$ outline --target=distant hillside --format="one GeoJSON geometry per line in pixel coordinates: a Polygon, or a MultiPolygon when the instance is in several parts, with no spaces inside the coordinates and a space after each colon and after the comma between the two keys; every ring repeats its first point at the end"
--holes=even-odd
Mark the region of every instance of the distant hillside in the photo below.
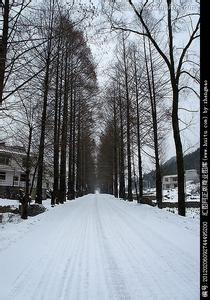
{"type": "MultiPolygon", "coordinates": [[[[191,169],[196,169],[199,174],[200,172],[200,148],[197,149],[197,150],[191,153],[184,156],[184,160],[185,168],[186,170],[191,169]]],[[[163,176],[164,175],[172,175],[177,173],[176,164],[176,157],[173,157],[167,161],[162,167],[163,176]]]]}
{"type": "Polygon", "coordinates": [[[197,150],[185,156],[184,160],[185,164],[185,168],[186,170],[189,169],[196,169],[199,174],[200,174],[200,148],[197,149],[197,150]]]}
{"type": "MultiPolygon", "coordinates": [[[[184,156],[184,160],[185,168],[186,170],[191,169],[196,169],[199,175],[200,173],[200,148],[197,149],[197,150],[191,153],[184,156]]],[[[162,167],[162,174],[165,175],[173,175],[177,173],[176,162],[176,157],[171,157],[162,167]]],[[[150,173],[144,175],[144,180],[150,182],[151,186],[155,186],[155,171],[151,171],[150,173]]]]}

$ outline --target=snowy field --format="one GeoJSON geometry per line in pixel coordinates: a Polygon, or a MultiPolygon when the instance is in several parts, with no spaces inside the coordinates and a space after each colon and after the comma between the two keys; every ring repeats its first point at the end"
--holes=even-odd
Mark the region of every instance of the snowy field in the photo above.
{"type": "MultiPolygon", "coordinates": [[[[186,202],[190,201],[191,202],[200,202],[200,183],[194,183],[191,181],[187,181],[186,184],[186,202]]],[[[178,202],[178,190],[177,188],[173,188],[175,189],[163,190],[163,202],[178,202]]],[[[156,194],[156,188],[149,188],[151,189],[144,190],[144,195],[155,196],[156,194]]]]}
{"type": "Polygon", "coordinates": [[[50,209],[42,214],[32,217],[27,220],[0,224],[0,300],[107,300],[111,299],[128,300],[199,300],[200,261],[199,252],[200,245],[199,240],[200,228],[198,219],[190,217],[181,217],[170,212],[146,205],[140,205],[117,199],[110,195],[88,195],[62,205],[51,208],[48,200],[42,203],[50,209]]]}

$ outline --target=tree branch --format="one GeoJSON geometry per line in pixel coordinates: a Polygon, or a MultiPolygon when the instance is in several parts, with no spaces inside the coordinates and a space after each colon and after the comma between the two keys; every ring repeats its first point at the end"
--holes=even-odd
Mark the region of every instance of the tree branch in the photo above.
{"type": "Polygon", "coordinates": [[[182,71],[181,70],[180,75],[182,74],[186,74],[196,81],[199,85],[200,84],[200,80],[191,74],[187,71],[185,70],[186,71],[182,71]]]}
{"type": "Polygon", "coordinates": [[[142,16],[143,11],[145,6],[147,5],[148,1],[148,0],[145,2],[140,12],[140,14],[137,10],[135,6],[131,0],[128,0],[129,3],[140,20],[147,34],[148,38],[149,38],[156,49],[163,58],[167,65],[169,69],[171,69],[171,65],[169,60],[158,45],[154,38],[152,37],[151,33],[142,16]]]}
{"type": "Polygon", "coordinates": [[[188,89],[194,92],[199,99],[200,97],[200,96],[192,87],[186,86],[184,86],[180,88],[179,91],[180,93],[181,90],[188,89]]]}
{"type": "Polygon", "coordinates": [[[179,80],[181,69],[183,62],[183,60],[187,51],[191,44],[194,39],[198,37],[197,35],[196,37],[197,30],[198,32],[200,21],[200,17],[193,32],[188,42],[184,48],[180,57],[177,70],[176,75],[176,79],[179,80]]]}

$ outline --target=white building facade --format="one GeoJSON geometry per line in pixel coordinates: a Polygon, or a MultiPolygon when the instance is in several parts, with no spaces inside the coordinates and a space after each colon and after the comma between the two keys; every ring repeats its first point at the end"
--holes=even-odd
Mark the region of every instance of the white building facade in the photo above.
{"type": "Polygon", "coordinates": [[[162,182],[163,188],[163,190],[167,190],[176,188],[178,184],[178,180],[177,175],[165,175],[167,176],[163,176],[162,182]]]}
{"type": "MultiPolygon", "coordinates": [[[[24,189],[26,184],[26,177],[25,173],[26,163],[26,152],[24,148],[19,146],[8,146],[4,143],[0,143],[0,197],[11,198],[16,198],[19,189],[22,188],[24,189]]],[[[33,183],[33,191],[35,191],[37,180],[36,175],[34,175],[34,169],[32,167],[30,177],[30,187],[33,183]]],[[[43,194],[45,198],[46,189],[50,188],[45,180],[43,183],[43,194]]]]}
{"type": "MultiPolygon", "coordinates": [[[[164,177],[163,175],[162,182],[163,190],[168,190],[176,188],[178,185],[178,179],[177,175],[165,175],[164,177]]],[[[199,181],[199,176],[196,169],[185,170],[185,182],[190,181],[199,181]]]]}

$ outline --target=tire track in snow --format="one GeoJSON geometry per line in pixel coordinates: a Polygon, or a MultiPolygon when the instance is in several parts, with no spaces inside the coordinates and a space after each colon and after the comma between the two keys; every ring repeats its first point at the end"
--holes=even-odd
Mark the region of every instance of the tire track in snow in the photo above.
{"type": "MultiPolygon", "coordinates": [[[[107,241],[104,234],[104,230],[102,225],[99,205],[101,200],[100,200],[96,202],[96,206],[97,228],[98,234],[100,241],[102,254],[104,265],[104,269],[106,276],[106,280],[107,288],[109,292],[109,299],[114,299],[131,300],[131,298],[127,289],[126,286],[124,278],[122,277],[120,267],[115,260],[111,250],[107,241]]],[[[110,223],[107,223],[107,227],[108,225],[110,223]]],[[[103,212],[106,213],[106,211],[103,212]]]]}
{"type": "MultiPolygon", "coordinates": [[[[45,253],[41,253],[39,257],[39,255],[34,259],[32,259],[30,264],[24,269],[13,284],[13,287],[8,297],[8,299],[14,300],[15,295],[19,294],[18,299],[22,300],[25,294],[26,295],[29,291],[29,295],[35,288],[35,292],[36,296],[41,290],[39,284],[38,284],[41,281],[37,277],[38,283],[36,281],[32,282],[31,278],[30,280],[31,274],[39,273],[38,274],[40,277],[40,274],[42,279],[44,277],[41,275],[44,271],[40,269],[40,265],[41,265],[43,270],[43,267],[45,272],[46,270],[47,272],[47,267],[44,268],[45,264],[46,266],[46,262],[49,263],[49,254],[45,253]],[[39,289],[36,289],[36,288],[37,286],[39,289]]],[[[30,296],[33,297],[30,299],[34,299],[34,295],[30,296]]],[[[54,246],[50,246],[51,249],[54,246]]]]}
{"type": "MultiPolygon", "coordinates": [[[[116,241],[115,246],[118,252],[121,250],[122,255],[125,257],[126,263],[126,267],[124,270],[124,275],[126,276],[125,271],[129,272],[129,277],[132,278],[130,284],[133,283],[133,287],[136,291],[131,294],[135,295],[132,299],[147,298],[155,299],[157,295],[154,292],[151,286],[152,281],[152,286],[157,285],[158,289],[161,293],[162,297],[161,299],[169,299],[169,296],[161,285],[158,280],[158,273],[157,277],[151,273],[151,265],[150,258],[154,255],[149,247],[145,248],[145,244],[141,243],[140,242],[138,246],[136,245],[137,241],[133,242],[131,238],[132,234],[128,230],[128,229],[122,226],[119,228],[115,227],[116,235],[116,241]],[[124,235],[126,231],[130,234],[126,234],[128,240],[124,235]],[[123,234],[121,233],[123,229],[123,234]]],[[[158,266],[158,270],[161,271],[163,265],[156,263],[158,266]]],[[[122,264],[121,262],[118,263],[122,264]]],[[[159,259],[159,257],[156,258],[159,259]]]]}
{"type": "Polygon", "coordinates": [[[40,227],[36,230],[42,234],[41,226],[48,225],[49,232],[45,229],[42,237],[37,240],[37,244],[27,245],[25,239],[26,251],[30,251],[31,246],[37,247],[37,251],[42,251],[40,255],[25,258],[23,254],[18,257],[22,257],[21,266],[21,272],[17,272],[16,281],[11,282],[13,286],[8,298],[3,300],[106,300],[163,300],[167,299],[174,300],[198,300],[195,297],[197,288],[193,289],[195,283],[195,270],[196,264],[178,247],[161,235],[156,228],[150,228],[144,220],[140,221],[126,202],[120,201],[108,195],[88,195],[63,206],[55,208],[56,211],[51,210],[51,218],[46,219],[52,224],[40,222],[40,227]],[[49,243],[43,247],[40,243],[45,240],[49,243]],[[175,262],[176,256],[180,259],[175,262]],[[188,278],[190,273],[193,278],[188,278]],[[52,220],[54,215],[56,219],[52,220]]]}
{"type": "MultiPolygon", "coordinates": [[[[68,276],[72,276],[71,271],[71,265],[74,265],[75,261],[74,257],[78,256],[78,251],[83,235],[85,235],[84,228],[85,230],[84,224],[79,220],[84,218],[85,212],[84,208],[80,202],[79,206],[66,218],[65,223],[62,229],[62,237],[59,239],[65,241],[65,242],[58,245],[57,258],[56,264],[53,252],[51,261],[49,261],[48,265],[53,267],[50,273],[54,274],[51,281],[51,285],[47,284],[47,289],[43,287],[43,295],[51,295],[51,299],[60,300],[64,299],[69,299],[67,294],[67,298],[64,292],[66,288],[66,281],[68,276]],[[78,220],[78,216],[80,217],[78,220]]],[[[42,276],[44,277],[45,272],[42,276]]],[[[36,298],[38,300],[41,298],[36,298]]],[[[44,297],[40,299],[45,299],[44,297]]]]}
{"type": "MultiPolygon", "coordinates": [[[[123,297],[124,293],[121,294],[119,298],[117,297],[116,299],[136,299],[134,300],[143,299],[155,299],[155,295],[150,287],[145,280],[143,288],[141,284],[142,278],[148,278],[148,284],[151,280],[151,275],[148,268],[143,268],[144,274],[138,267],[137,271],[132,261],[136,264],[136,257],[133,261],[134,256],[132,252],[128,251],[130,246],[126,241],[125,237],[122,238],[121,232],[117,230],[117,218],[116,214],[109,204],[107,204],[105,209],[103,202],[101,209],[101,214],[100,218],[102,235],[105,242],[104,242],[108,251],[112,257],[112,261],[115,261],[115,265],[118,265],[118,268],[115,268],[118,272],[113,275],[117,278],[121,277],[122,284],[124,287],[124,289],[127,288],[127,295],[125,298],[123,297]],[[106,214],[102,213],[106,210],[106,214]],[[129,282],[128,278],[127,274],[129,274],[129,282]],[[109,224],[109,226],[106,225],[109,224]]],[[[122,230],[125,228],[121,225],[120,228],[122,230]]]]}
{"type": "Polygon", "coordinates": [[[78,248],[77,253],[77,258],[75,261],[74,265],[71,266],[69,270],[69,275],[66,281],[66,286],[65,295],[64,299],[82,299],[86,300],[99,299],[108,299],[106,296],[106,289],[104,289],[104,284],[105,280],[104,275],[101,259],[101,251],[98,236],[96,230],[95,205],[95,199],[93,196],[93,199],[89,200],[88,207],[85,208],[87,213],[83,221],[85,221],[85,226],[86,230],[81,238],[79,250],[78,248]],[[73,291],[68,287],[75,286],[73,291]],[[72,272],[73,276],[69,276],[72,272]]]}
{"type": "Polygon", "coordinates": [[[82,221],[80,229],[76,237],[75,242],[73,246],[69,251],[72,258],[68,266],[65,279],[63,288],[61,290],[59,295],[59,299],[78,299],[78,298],[77,294],[79,290],[80,280],[80,276],[78,267],[82,253],[82,249],[81,245],[82,245],[86,235],[86,231],[85,214],[81,216],[82,221]],[[72,298],[72,293],[74,293],[74,295],[72,298]],[[73,292],[76,291],[76,293],[73,292]]]}
{"type": "MultiPolygon", "coordinates": [[[[115,217],[119,219],[116,223],[116,229],[118,226],[118,234],[123,238],[121,231],[122,228],[118,225],[123,223],[127,224],[127,235],[129,242],[126,247],[121,247],[124,249],[131,249],[128,253],[128,259],[132,257],[132,252],[141,266],[142,262],[147,262],[148,268],[150,268],[148,259],[152,256],[156,258],[155,263],[158,266],[156,276],[153,276],[153,282],[157,284],[161,291],[161,286],[164,286],[163,295],[165,290],[171,291],[174,290],[175,295],[178,290],[179,294],[176,299],[187,299],[191,300],[191,291],[193,284],[198,283],[199,285],[199,279],[196,275],[196,266],[192,260],[186,257],[180,250],[175,248],[174,245],[165,239],[153,230],[149,229],[143,222],[141,228],[136,228],[133,216],[130,216],[130,212],[126,206],[126,212],[123,206],[116,204],[118,199],[108,199],[107,203],[111,201],[111,206],[113,211],[113,204],[117,209],[117,213],[115,217]],[[159,273],[165,274],[163,273],[167,271],[167,276],[165,282],[159,283],[156,278],[159,278],[159,273]],[[147,255],[143,257],[142,246],[145,248],[147,255]],[[171,282],[171,287],[168,281],[171,276],[173,278],[173,282],[171,282]],[[158,245],[163,245],[166,247],[161,249],[158,245]],[[140,256],[138,254],[139,249],[141,249],[140,256]],[[176,260],[176,264],[174,264],[174,257],[176,260]],[[141,246],[140,240],[144,243],[141,246]],[[192,273],[195,276],[191,279],[192,273]],[[177,257],[179,258],[177,267],[177,257]],[[137,229],[141,229],[140,233],[137,229]],[[133,235],[133,239],[129,238],[133,235]],[[135,244],[131,241],[135,241],[135,244]]],[[[197,290],[199,294],[199,288],[197,285],[197,290]]],[[[168,299],[167,295],[166,297],[162,299],[168,299]]],[[[146,275],[146,268],[144,272],[146,275]]],[[[155,270],[153,266],[153,271],[155,270]]]]}
{"type": "MultiPolygon", "coordinates": [[[[60,251],[64,251],[65,247],[70,241],[69,239],[66,239],[66,233],[65,229],[69,223],[69,216],[67,215],[55,229],[53,227],[52,237],[53,239],[49,241],[49,245],[44,253],[40,253],[40,256],[35,257],[35,262],[31,259],[31,264],[24,270],[13,285],[14,286],[8,298],[9,299],[13,300],[15,295],[19,292],[20,296],[20,300],[24,299],[24,295],[31,294],[31,299],[37,300],[44,299],[49,299],[45,297],[45,293],[47,296],[47,290],[56,289],[60,289],[60,282],[57,286],[57,282],[59,278],[57,266],[64,266],[61,262],[63,253],[60,251]],[[52,281],[50,277],[47,278],[47,286],[46,283],[46,274],[49,274],[49,268],[52,275],[52,281]],[[31,274],[33,274],[34,281],[28,280],[31,278],[31,274]],[[53,282],[53,277],[55,279],[53,282]],[[50,281],[52,282],[50,285],[50,281]],[[56,242],[59,241],[60,243],[56,242]]],[[[80,207],[75,206],[70,213],[74,213],[76,219],[78,218],[76,213],[80,207]]],[[[56,294],[52,294],[52,300],[55,295],[56,294]]],[[[55,300],[59,299],[56,296],[55,300]]]]}
{"type": "MultiPolygon", "coordinates": [[[[196,269],[196,264],[191,257],[189,257],[179,248],[175,247],[175,245],[165,238],[158,232],[149,227],[145,224],[143,222],[142,226],[144,230],[144,233],[147,232],[146,236],[147,240],[142,233],[142,229],[140,228],[136,228],[133,221],[136,220],[136,216],[129,216],[127,212],[121,207],[120,206],[118,212],[121,211],[122,215],[122,221],[127,223],[128,227],[131,229],[131,233],[134,234],[138,235],[141,239],[143,239],[145,244],[148,244],[151,249],[153,249],[153,243],[150,242],[155,239],[159,242],[160,240],[164,241],[161,243],[155,243],[157,248],[163,245],[167,245],[167,249],[168,248],[166,253],[170,263],[171,261],[171,255],[175,254],[174,253],[174,249],[176,252],[177,257],[181,258],[183,258],[178,260],[179,266],[180,264],[180,269],[184,271],[186,269],[190,267],[192,268],[191,272],[192,271],[196,269]],[[128,217],[133,218],[128,220],[128,217]],[[141,232],[138,232],[139,229],[141,229],[141,232]],[[124,217],[127,216],[127,218],[124,217]]],[[[161,255],[161,250],[163,249],[158,249],[159,254],[161,255]]],[[[116,205],[116,203],[113,204],[116,205]]],[[[119,218],[119,213],[118,216],[119,218]]]]}

